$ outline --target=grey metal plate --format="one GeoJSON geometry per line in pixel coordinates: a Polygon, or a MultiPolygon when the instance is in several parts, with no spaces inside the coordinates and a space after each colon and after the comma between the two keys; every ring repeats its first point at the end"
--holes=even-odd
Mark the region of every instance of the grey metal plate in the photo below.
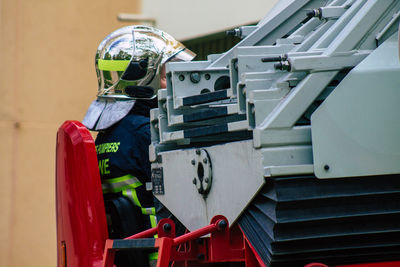
{"type": "Polygon", "coordinates": [[[400,107],[399,103],[400,97],[400,64],[398,58],[398,43],[396,33],[356,67],[341,83],[314,113],[311,118],[312,126],[312,139],[315,175],[320,178],[348,177],[400,173],[400,107]]]}
{"type": "Polygon", "coordinates": [[[162,157],[162,161],[165,195],[158,195],[156,197],[191,231],[209,224],[212,217],[220,214],[225,216],[231,224],[235,221],[243,210],[260,189],[264,183],[262,159],[261,151],[253,149],[252,140],[219,145],[205,148],[210,158],[212,166],[212,184],[211,189],[206,198],[199,194],[195,186],[192,181],[196,174],[191,162],[195,157],[195,149],[179,150],[160,153],[162,157]]]}

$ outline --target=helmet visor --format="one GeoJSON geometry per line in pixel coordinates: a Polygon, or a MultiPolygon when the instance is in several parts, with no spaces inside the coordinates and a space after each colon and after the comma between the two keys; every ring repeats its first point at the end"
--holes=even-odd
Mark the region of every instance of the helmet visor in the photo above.
{"type": "Polygon", "coordinates": [[[194,59],[196,55],[195,53],[190,50],[186,48],[183,49],[168,59],[167,60],[166,62],[173,62],[186,61],[190,61],[194,59]]]}

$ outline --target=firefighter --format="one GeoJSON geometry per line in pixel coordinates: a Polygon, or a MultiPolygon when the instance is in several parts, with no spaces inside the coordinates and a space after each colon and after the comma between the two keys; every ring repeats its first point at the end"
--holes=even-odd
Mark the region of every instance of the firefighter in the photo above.
{"type": "MultiPolygon", "coordinates": [[[[151,171],[148,150],[150,140],[149,112],[151,108],[157,107],[157,92],[159,88],[166,88],[165,71],[165,63],[172,61],[191,61],[195,55],[183,45],[168,34],[155,28],[144,26],[127,26],[114,31],[101,42],[96,53],[95,64],[98,81],[98,87],[97,99],[92,102],[83,120],[83,124],[90,130],[99,131],[95,142],[109,227],[110,238],[122,238],[148,228],[155,227],[157,223],[153,197],[151,190],[151,171]]],[[[127,255],[116,256],[116,263],[118,267],[131,265],[144,266],[139,254],[132,260],[126,259],[127,255]]],[[[150,262],[157,254],[149,254],[150,262]]]]}

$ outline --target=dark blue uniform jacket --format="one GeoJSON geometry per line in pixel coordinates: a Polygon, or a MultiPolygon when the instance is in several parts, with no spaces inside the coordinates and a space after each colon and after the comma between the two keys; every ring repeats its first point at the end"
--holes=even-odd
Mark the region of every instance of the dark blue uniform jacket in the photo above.
{"type": "Polygon", "coordinates": [[[104,131],[99,132],[95,142],[99,164],[101,179],[108,179],[120,177],[130,174],[138,178],[143,185],[136,189],[139,200],[143,207],[154,207],[152,192],[146,190],[146,183],[151,181],[151,168],[149,160],[149,154],[148,149],[151,141],[149,119],[149,110],[155,106],[155,101],[136,101],[135,105],[128,115],[111,127],[104,131]]]}

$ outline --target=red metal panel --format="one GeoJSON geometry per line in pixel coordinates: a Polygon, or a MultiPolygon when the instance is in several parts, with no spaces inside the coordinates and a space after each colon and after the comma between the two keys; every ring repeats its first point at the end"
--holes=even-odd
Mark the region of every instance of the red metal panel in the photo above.
{"type": "Polygon", "coordinates": [[[62,245],[65,241],[65,257],[68,267],[86,267],[101,266],[103,253],[105,242],[108,236],[106,219],[96,152],[94,142],[89,132],[84,125],[77,121],[66,121],[59,129],[57,135],[56,168],[56,200],[57,230],[58,266],[64,266],[62,245]]]}
{"type": "Polygon", "coordinates": [[[240,232],[234,232],[240,234],[231,236],[231,234],[235,228],[229,228],[228,222],[226,218],[220,215],[212,217],[211,224],[218,225],[218,231],[211,232],[211,237],[209,243],[209,262],[239,262],[244,261],[244,243],[243,238],[240,232]],[[220,222],[224,222],[221,228],[220,222]]]}
{"type": "MultiPolygon", "coordinates": [[[[391,262],[383,262],[369,263],[353,264],[347,265],[331,266],[334,267],[400,267],[400,261],[393,261],[391,262]]],[[[330,266],[320,263],[311,263],[304,266],[305,267],[328,267],[330,266]]]]}
{"type": "Polygon", "coordinates": [[[245,259],[246,267],[257,267],[255,266],[267,267],[258,254],[255,249],[252,245],[248,240],[244,234],[243,235],[245,242],[245,259]]]}
{"type": "Polygon", "coordinates": [[[393,261],[389,262],[383,262],[371,263],[355,264],[349,265],[345,265],[335,266],[338,267],[400,267],[400,261],[393,261]]]}

